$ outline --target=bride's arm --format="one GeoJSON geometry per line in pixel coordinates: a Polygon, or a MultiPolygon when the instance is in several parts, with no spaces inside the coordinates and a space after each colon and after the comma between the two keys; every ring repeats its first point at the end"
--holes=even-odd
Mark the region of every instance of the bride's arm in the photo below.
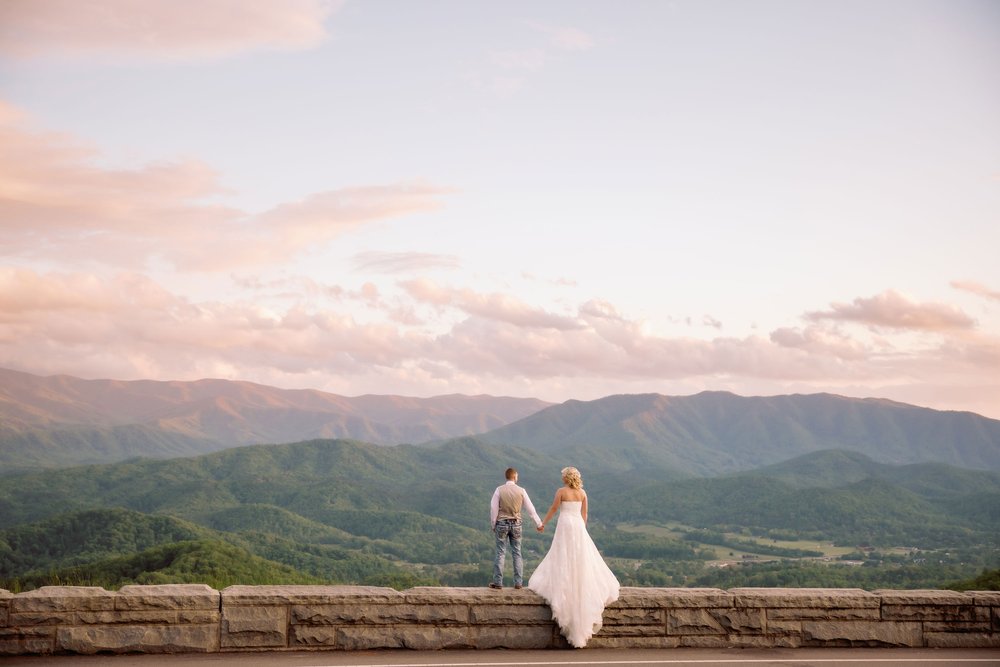
{"type": "Polygon", "coordinates": [[[562,495],[563,489],[559,488],[556,493],[554,500],[551,506],[542,522],[543,527],[555,513],[557,510],[562,500],[562,495]]]}
{"type": "Polygon", "coordinates": [[[581,510],[582,518],[586,524],[588,513],[588,502],[586,494],[584,493],[581,510]]]}

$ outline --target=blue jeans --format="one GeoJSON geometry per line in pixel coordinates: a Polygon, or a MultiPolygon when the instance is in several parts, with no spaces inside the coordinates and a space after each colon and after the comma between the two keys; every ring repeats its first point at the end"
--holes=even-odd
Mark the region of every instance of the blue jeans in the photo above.
{"type": "Polygon", "coordinates": [[[502,585],[506,550],[509,542],[513,563],[514,585],[523,585],[523,563],[521,550],[522,528],[521,521],[514,519],[499,519],[495,525],[496,551],[493,572],[493,584],[502,585]]]}

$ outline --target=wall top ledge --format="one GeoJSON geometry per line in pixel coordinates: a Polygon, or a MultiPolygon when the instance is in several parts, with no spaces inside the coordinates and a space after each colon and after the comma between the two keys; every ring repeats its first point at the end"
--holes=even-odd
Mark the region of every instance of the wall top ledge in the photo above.
{"type": "Polygon", "coordinates": [[[884,604],[909,605],[924,605],[928,604],[943,605],[968,605],[974,603],[974,597],[967,593],[945,590],[924,589],[920,590],[905,590],[884,589],[875,591],[876,595],[880,596],[884,604]]]}
{"type": "Polygon", "coordinates": [[[735,588],[728,591],[735,597],[735,605],[739,607],[785,607],[796,608],[819,607],[869,608],[878,608],[882,602],[879,596],[861,589],[840,588],[735,588]]]}
{"type": "Polygon", "coordinates": [[[352,586],[280,585],[250,586],[239,585],[228,587],[221,592],[223,603],[229,605],[295,604],[368,603],[400,603],[404,601],[404,593],[391,588],[367,586],[352,586]]]}
{"type": "MultiPolygon", "coordinates": [[[[98,587],[50,586],[16,594],[0,588],[0,604],[20,609],[75,610],[126,609],[134,605],[142,607],[168,606],[186,608],[217,606],[220,598],[225,605],[346,604],[480,604],[529,605],[544,604],[542,598],[527,588],[519,590],[507,587],[500,591],[482,587],[416,587],[401,592],[388,587],[296,585],[229,586],[220,592],[204,584],[165,584],[161,585],[125,585],[117,592],[98,587]]],[[[1000,591],[903,590],[885,589],[869,592],[861,589],[813,588],[735,588],[728,590],[709,588],[665,588],[621,587],[619,600],[611,606],[628,607],[804,607],[865,608],[883,605],[975,605],[1000,606],[1000,591]]]]}

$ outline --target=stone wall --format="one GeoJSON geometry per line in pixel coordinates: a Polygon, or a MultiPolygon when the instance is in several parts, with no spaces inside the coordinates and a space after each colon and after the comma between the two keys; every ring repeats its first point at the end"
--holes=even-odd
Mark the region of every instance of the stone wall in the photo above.
{"type": "MultiPolygon", "coordinates": [[[[568,648],[542,599],[528,590],[473,588],[416,588],[400,592],[389,588],[342,586],[233,586],[220,592],[203,585],[167,585],[159,586],[126,586],[116,593],[93,587],[48,587],[15,595],[0,589],[0,655],[45,653],[208,652],[280,650],[353,650],[387,648],[430,649],[525,649],[568,648]]],[[[842,589],[681,589],[623,588],[619,601],[605,609],[603,629],[591,640],[589,647],[810,647],[821,646],[1000,647],[1000,592],[913,591],[842,589]]]]}

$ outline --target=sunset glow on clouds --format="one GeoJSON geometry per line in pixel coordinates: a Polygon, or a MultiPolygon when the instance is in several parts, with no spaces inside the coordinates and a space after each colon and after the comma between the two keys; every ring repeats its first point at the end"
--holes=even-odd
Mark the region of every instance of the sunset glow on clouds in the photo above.
{"type": "Polygon", "coordinates": [[[1000,95],[991,84],[1000,72],[1000,22],[993,8],[973,2],[888,3],[877,27],[857,28],[852,3],[649,3],[625,9],[589,2],[479,6],[473,3],[206,2],[197,19],[171,2],[39,2],[6,2],[0,20],[0,366],[36,373],[124,379],[230,378],[351,395],[481,393],[533,396],[554,401],[639,392],[678,394],[724,389],[747,395],[822,391],[1000,415],[1000,181],[1000,95]]]}

